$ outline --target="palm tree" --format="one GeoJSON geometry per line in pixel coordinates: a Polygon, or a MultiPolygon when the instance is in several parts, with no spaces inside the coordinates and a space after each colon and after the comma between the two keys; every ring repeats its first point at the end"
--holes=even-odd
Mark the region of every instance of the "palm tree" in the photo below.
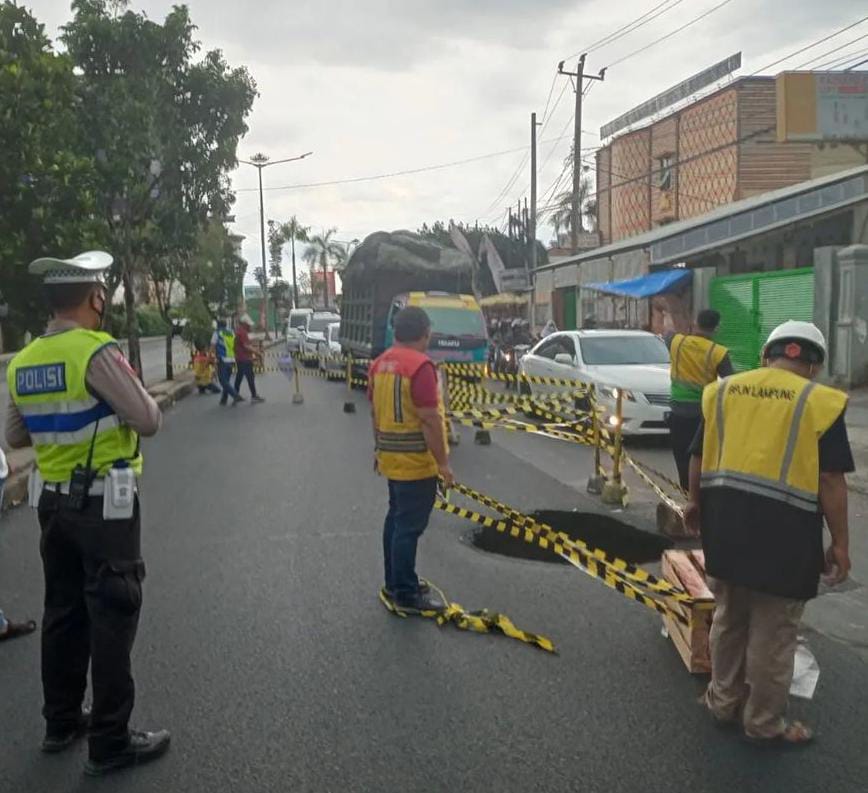
{"type": "Polygon", "coordinates": [[[343,245],[334,240],[334,236],[337,232],[337,228],[330,228],[308,239],[309,245],[302,257],[310,264],[312,268],[319,264],[323,274],[324,307],[329,308],[328,268],[330,261],[340,262],[346,255],[346,250],[343,245]]]}
{"type": "Polygon", "coordinates": [[[289,241],[291,245],[292,277],[293,293],[293,304],[296,309],[299,305],[299,299],[298,282],[296,272],[296,265],[295,242],[309,242],[309,236],[310,228],[301,224],[294,214],[290,219],[281,226],[282,236],[285,241],[289,241]]]}

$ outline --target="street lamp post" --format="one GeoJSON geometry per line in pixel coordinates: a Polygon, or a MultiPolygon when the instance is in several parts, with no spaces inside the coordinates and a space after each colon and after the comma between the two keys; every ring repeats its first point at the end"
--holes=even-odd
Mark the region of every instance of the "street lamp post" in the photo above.
{"type": "Polygon", "coordinates": [[[272,161],[264,154],[258,153],[252,156],[250,160],[239,160],[239,162],[255,167],[258,172],[258,181],[260,212],[261,260],[264,281],[263,298],[263,307],[262,322],[267,338],[268,336],[267,316],[268,308],[268,297],[267,293],[268,283],[268,275],[266,259],[265,232],[264,203],[262,172],[265,167],[304,159],[314,153],[308,152],[299,156],[272,161]]]}

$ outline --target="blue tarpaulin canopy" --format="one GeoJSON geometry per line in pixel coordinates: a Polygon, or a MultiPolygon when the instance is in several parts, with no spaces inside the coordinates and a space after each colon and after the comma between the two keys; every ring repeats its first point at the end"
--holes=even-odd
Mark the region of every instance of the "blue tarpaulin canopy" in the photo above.
{"type": "Polygon", "coordinates": [[[598,291],[613,295],[638,299],[651,297],[676,290],[686,285],[692,278],[692,273],[689,269],[680,268],[655,272],[636,278],[619,281],[583,284],[582,288],[598,291]]]}

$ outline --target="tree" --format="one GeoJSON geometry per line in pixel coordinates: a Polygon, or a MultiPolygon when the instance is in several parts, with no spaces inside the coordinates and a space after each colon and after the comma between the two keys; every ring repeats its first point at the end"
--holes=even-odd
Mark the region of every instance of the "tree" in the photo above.
{"type": "Polygon", "coordinates": [[[299,302],[299,295],[298,280],[296,270],[296,258],[295,245],[296,241],[306,243],[309,241],[310,227],[302,225],[294,214],[288,221],[282,224],[282,228],[284,241],[289,241],[291,248],[292,280],[293,286],[293,296],[294,306],[298,308],[299,302]]]}
{"type": "MultiPolygon", "coordinates": [[[[572,188],[557,195],[554,200],[555,206],[548,215],[555,230],[556,243],[559,241],[561,229],[571,234],[573,222],[572,207],[573,192],[572,188]]],[[[589,177],[584,175],[580,178],[579,195],[579,205],[580,209],[579,224],[579,231],[583,231],[582,217],[587,217],[593,226],[596,227],[596,200],[592,195],[592,183],[589,177]]],[[[574,145],[564,160],[564,168],[572,172],[574,160],[574,145]]],[[[583,166],[583,170],[589,170],[588,166],[583,166]]]]}
{"type": "Polygon", "coordinates": [[[105,243],[106,226],[95,216],[97,198],[95,165],[76,102],[76,79],[71,58],[54,52],[43,28],[27,10],[8,1],[0,3],[0,138],[3,147],[0,156],[0,285],[9,309],[3,324],[6,332],[5,345],[15,349],[24,332],[41,333],[46,318],[39,280],[27,274],[27,263],[42,255],[68,257],[105,243]]]}
{"type": "MultiPolygon", "coordinates": [[[[141,14],[125,11],[127,0],[73,0],[74,20],[64,27],[63,40],[80,76],[77,85],[81,116],[88,121],[88,134],[94,148],[98,181],[98,215],[106,222],[117,265],[112,275],[114,285],[123,284],[131,359],[136,366],[140,361],[135,315],[135,283],[149,277],[154,252],[193,251],[199,229],[213,217],[225,217],[233,200],[226,173],[235,166],[237,143],[247,129],[245,121],[256,95],[254,83],[245,69],[230,69],[219,51],[211,51],[195,62],[200,46],[193,38],[194,27],[185,6],[175,6],[160,25],[141,14]]],[[[182,254],[179,262],[188,264],[192,257],[182,254]]]]}
{"type": "Polygon", "coordinates": [[[339,243],[334,240],[334,236],[337,232],[336,228],[323,229],[320,234],[309,237],[309,247],[305,250],[304,257],[305,261],[310,265],[313,275],[313,269],[318,263],[322,271],[323,277],[324,307],[329,308],[328,266],[332,262],[339,262],[346,254],[345,248],[339,243]]]}
{"type": "Polygon", "coordinates": [[[238,238],[230,233],[221,222],[213,220],[199,231],[195,250],[191,255],[182,280],[189,301],[192,295],[199,295],[212,320],[223,317],[237,309],[242,297],[243,281],[247,263],[236,254],[238,238]]]}

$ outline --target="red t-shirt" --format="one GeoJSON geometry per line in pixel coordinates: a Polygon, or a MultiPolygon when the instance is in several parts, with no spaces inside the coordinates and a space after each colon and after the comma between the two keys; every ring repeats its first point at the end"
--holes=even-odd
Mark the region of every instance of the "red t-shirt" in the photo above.
{"type": "Polygon", "coordinates": [[[240,325],[237,329],[235,335],[235,358],[237,362],[249,362],[253,359],[252,350],[250,343],[249,333],[245,325],[240,325]]]}

